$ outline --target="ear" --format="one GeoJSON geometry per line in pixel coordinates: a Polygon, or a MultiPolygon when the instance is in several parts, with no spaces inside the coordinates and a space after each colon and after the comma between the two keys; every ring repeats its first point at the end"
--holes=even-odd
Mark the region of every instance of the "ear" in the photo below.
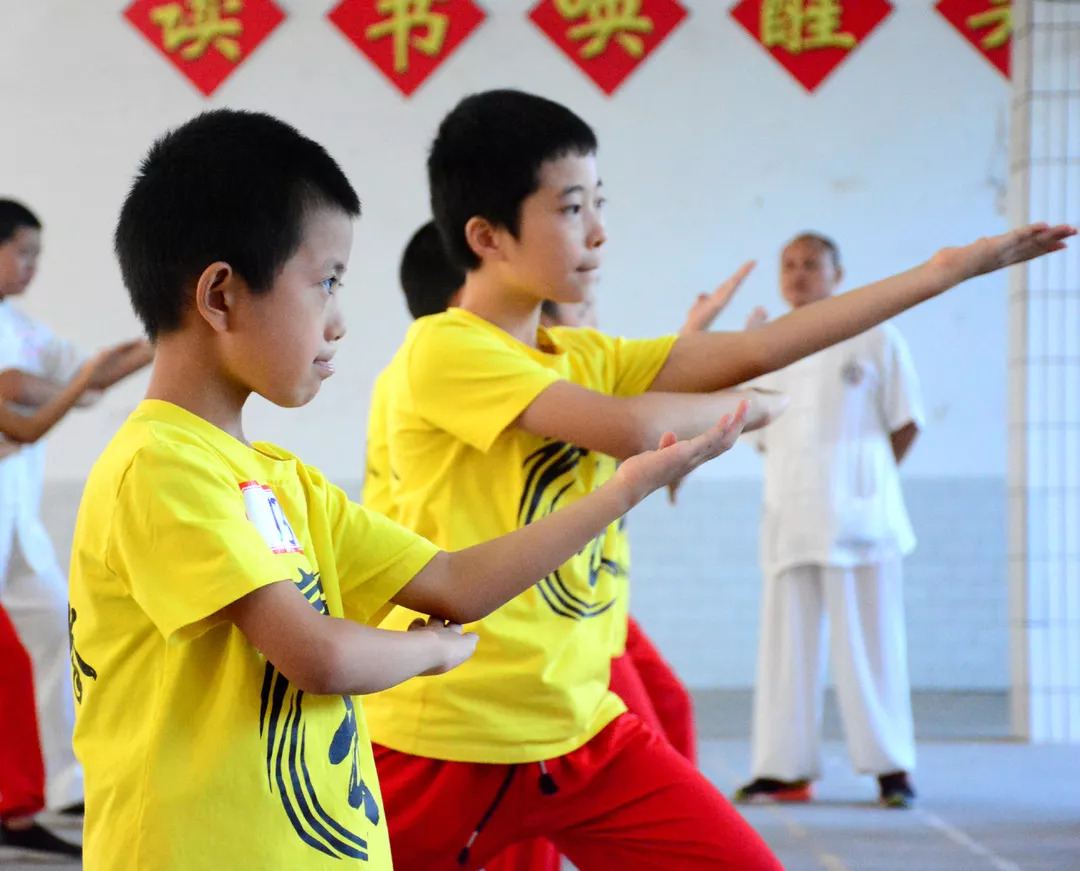
{"type": "Polygon", "coordinates": [[[839,287],[842,283],[844,279],[845,274],[843,268],[838,266],[835,270],[835,277],[834,281],[836,286],[839,287]]]}
{"type": "Polygon", "coordinates": [[[227,331],[230,324],[230,317],[238,300],[238,293],[242,290],[247,290],[246,285],[228,263],[219,261],[207,266],[199,276],[195,290],[195,309],[212,330],[219,332],[227,331]]]}
{"type": "Polygon", "coordinates": [[[486,219],[478,216],[474,216],[467,221],[464,230],[466,241],[472,251],[481,261],[496,260],[503,260],[505,256],[500,243],[503,235],[498,228],[486,219]]]}

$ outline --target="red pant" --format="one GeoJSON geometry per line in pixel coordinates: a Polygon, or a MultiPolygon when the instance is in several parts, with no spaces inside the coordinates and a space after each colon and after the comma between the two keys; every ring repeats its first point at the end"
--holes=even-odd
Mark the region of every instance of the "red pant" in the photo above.
{"type": "Polygon", "coordinates": [[[456,871],[480,868],[514,842],[544,836],[581,871],[652,871],[670,868],[685,871],[782,871],[781,865],[758,835],[711,784],[664,739],[631,714],[622,715],[582,748],[545,763],[557,791],[546,795],[541,788],[541,764],[506,765],[452,762],[408,755],[376,745],[374,749],[397,871],[456,871]]]}
{"type": "MultiPolygon", "coordinates": [[[[629,621],[625,655],[612,659],[610,687],[639,719],[667,738],[673,747],[692,764],[696,764],[696,739],[691,698],[688,691],[633,618],[629,621]]],[[[487,864],[486,871],[559,871],[561,864],[559,852],[551,842],[539,839],[516,844],[487,864]]]]}
{"type": "Polygon", "coordinates": [[[692,701],[688,691],[633,618],[628,621],[628,630],[625,655],[612,660],[610,687],[624,702],[629,710],[666,737],[675,749],[692,763],[696,765],[696,739],[692,701]]]}
{"type": "Polygon", "coordinates": [[[33,685],[33,675],[31,661],[5,611],[0,606],[0,820],[37,813],[44,807],[45,783],[44,765],[40,746],[33,685]]]}

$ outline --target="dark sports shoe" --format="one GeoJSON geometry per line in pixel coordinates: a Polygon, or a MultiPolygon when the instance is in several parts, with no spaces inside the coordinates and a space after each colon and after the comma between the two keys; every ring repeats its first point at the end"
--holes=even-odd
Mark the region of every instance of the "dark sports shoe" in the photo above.
{"type": "Polygon", "coordinates": [[[913,807],[916,795],[906,772],[901,771],[878,776],[880,795],[880,802],[883,806],[891,808],[906,809],[913,807]]]}
{"type": "Polygon", "coordinates": [[[807,780],[789,781],[784,781],[768,778],[758,778],[753,781],[739,788],[735,793],[733,798],[736,803],[794,803],[811,801],[813,796],[811,783],[807,780]]]}
{"type": "Polygon", "coordinates": [[[13,828],[6,825],[0,824],[0,846],[15,848],[81,859],[82,855],[82,846],[61,839],[39,824],[35,822],[26,828],[13,828]]]}

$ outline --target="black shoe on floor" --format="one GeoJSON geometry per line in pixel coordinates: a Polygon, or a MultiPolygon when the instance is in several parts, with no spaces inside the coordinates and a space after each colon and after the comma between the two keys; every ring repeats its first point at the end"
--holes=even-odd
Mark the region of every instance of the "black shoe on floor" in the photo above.
{"type": "Polygon", "coordinates": [[[29,850],[81,859],[82,855],[82,846],[61,839],[36,822],[25,828],[12,828],[6,825],[0,824],[0,846],[29,850]]]}
{"type": "Polygon", "coordinates": [[[788,782],[769,778],[758,778],[753,781],[739,788],[735,793],[733,798],[736,803],[797,803],[808,802],[812,800],[812,786],[808,780],[801,780],[788,782]]]}
{"type": "Polygon", "coordinates": [[[890,808],[907,809],[914,806],[916,795],[906,772],[901,771],[878,776],[881,804],[890,808]]]}

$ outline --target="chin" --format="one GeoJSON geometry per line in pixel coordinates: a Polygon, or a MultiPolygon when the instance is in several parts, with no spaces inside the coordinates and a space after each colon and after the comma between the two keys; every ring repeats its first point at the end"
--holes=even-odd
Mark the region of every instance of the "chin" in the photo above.
{"type": "Polygon", "coordinates": [[[586,301],[588,297],[589,287],[587,284],[582,286],[575,285],[564,288],[557,298],[553,297],[554,301],[560,304],[578,304],[586,301]]]}
{"type": "Polygon", "coordinates": [[[259,395],[274,405],[281,408],[297,408],[305,406],[312,401],[319,392],[318,386],[313,388],[299,389],[286,393],[281,391],[265,392],[259,391],[259,395]]]}

